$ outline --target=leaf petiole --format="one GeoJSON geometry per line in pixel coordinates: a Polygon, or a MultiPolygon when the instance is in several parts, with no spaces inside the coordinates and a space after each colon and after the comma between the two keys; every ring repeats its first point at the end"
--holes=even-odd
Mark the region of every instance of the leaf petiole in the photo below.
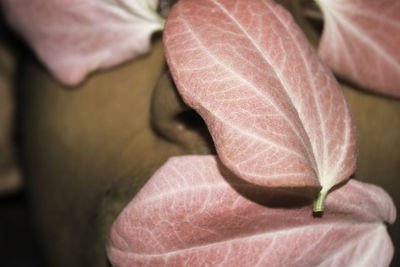
{"type": "Polygon", "coordinates": [[[314,205],[313,212],[323,212],[324,208],[324,203],[327,193],[329,192],[323,188],[318,194],[318,196],[316,200],[314,201],[314,205]]]}
{"type": "Polygon", "coordinates": [[[314,1],[318,7],[322,10],[322,8],[321,4],[319,0],[314,0],[314,1]]]}

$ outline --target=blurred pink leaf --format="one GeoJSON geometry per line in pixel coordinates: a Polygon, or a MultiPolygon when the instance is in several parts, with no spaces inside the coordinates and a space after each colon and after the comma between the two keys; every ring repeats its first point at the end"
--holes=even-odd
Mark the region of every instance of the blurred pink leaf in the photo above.
{"type": "Polygon", "coordinates": [[[393,203],[388,194],[378,187],[352,180],[327,196],[325,212],[322,218],[313,217],[309,206],[287,207],[273,207],[260,204],[268,201],[269,195],[259,192],[260,188],[237,179],[219,163],[215,156],[184,156],[170,159],[164,166],[159,169],[122,212],[114,223],[110,232],[107,248],[108,256],[113,266],[280,266],[388,266],[393,254],[393,247],[383,222],[394,223],[396,212],[393,203]],[[245,195],[258,200],[249,200],[245,195]]]}
{"type": "Polygon", "coordinates": [[[321,61],[287,11],[270,0],[245,1],[217,0],[181,0],[172,10],[168,19],[164,33],[164,42],[167,60],[173,77],[179,91],[186,103],[198,111],[205,121],[213,137],[218,154],[224,164],[240,177],[257,185],[297,187],[307,186],[322,187],[322,193],[326,194],[331,187],[349,177],[355,169],[356,161],[356,142],[355,133],[348,107],[338,84],[328,68],[321,61]]]}
{"type": "Polygon", "coordinates": [[[363,87],[389,95],[400,97],[400,0],[318,0],[324,14],[324,28],[319,48],[319,52],[321,56],[334,71],[339,75],[350,80],[363,87]]]}
{"type": "Polygon", "coordinates": [[[37,54],[39,58],[60,81],[68,85],[74,85],[82,81],[88,73],[98,69],[104,69],[136,57],[147,52],[150,48],[150,40],[152,33],[163,28],[163,19],[159,17],[156,11],[158,0],[34,0],[1,0],[5,15],[9,22],[30,45],[37,54]]]}

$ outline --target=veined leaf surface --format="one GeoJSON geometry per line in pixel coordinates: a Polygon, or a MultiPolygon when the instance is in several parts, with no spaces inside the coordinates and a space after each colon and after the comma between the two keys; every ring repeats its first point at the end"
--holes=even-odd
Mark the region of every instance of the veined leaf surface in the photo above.
{"type": "Polygon", "coordinates": [[[319,47],[319,53],[324,60],[337,74],[354,82],[366,88],[389,95],[400,97],[400,1],[394,0],[318,0],[324,14],[324,28],[319,47]]]}
{"type": "Polygon", "coordinates": [[[258,185],[283,187],[322,186],[322,191],[326,193],[334,185],[348,178],[354,170],[356,163],[356,146],[355,133],[348,107],[338,84],[330,71],[321,61],[287,11],[272,1],[266,0],[247,1],[243,0],[182,0],[172,9],[165,28],[164,39],[167,60],[176,85],[185,102],[196,110],[204,119],[211,133],[219,156],[224,164],[241,178],[258,185]]]}
{"type": "Polygon", "coordinates": [[[126,61],[147,52],[150,48],[150,40],[152,33],[163,28],[163,21],[156,12],[158,0],[34,0],[1,0],[5,15],[12,26],[32,47],[40,59],[59,80],[68,85],[75,85],[83,80],[89,72],[99,69],[104,69],[126,61]]]}
{"type": "Polygon", "coordinates": [[[218,160],[215,156],[184,156],[170,159],[164,166],[160,168],[121,213],[111,229],[107,246],[108,256],[113,266],[288,266],[388,266],[393,254],[393,247],[383,222],[394,222],[396,213],[392,200],[383,190],[378,187],[352,180],[339,189],[332,192],[326,198],[325,213],[322,218],[313,218],[309,205],[288,208],[263,205],[272,196],[261,192],[259,187],[236,178],[218,160]]]}

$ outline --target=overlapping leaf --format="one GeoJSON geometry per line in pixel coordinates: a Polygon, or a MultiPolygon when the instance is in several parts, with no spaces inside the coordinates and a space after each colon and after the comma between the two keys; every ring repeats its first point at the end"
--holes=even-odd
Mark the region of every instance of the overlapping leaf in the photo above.
{"type": "Polygon", "coordinates": [[[324,29],[319,48],[319,52],[321,56],[337,74],[350,80],[366,88],[384,93],[390,95],[400,97],[400,1],[394,0],[318,0],[324,14],[324,29]]]}
{"type": "Polygon", "coordinates": [[[158,0],[46,0],[2,0],[1,2],[6,16],[11,25],[28,41],[39,57],[55,76],[62,82],[69,85],[75,85],[83,80],[87,74],[97,69],[104,69],[126,61],[149,51],[151,34],[163,28],[163,21],[156,12],[158,0]]]}
{"type": "Polygon", "coordinates": [[[331,73],[320,60],[287,11],[272,1],[266,0],[245,1],[215,0],[182,0],[173,8],[168,19],[164,34],[164,41],[167,59],[175,82],[184,100],[203,117],[211,133],[219,156],[224,164],[243,179],[259,185],[296,187],[321,185],[325,193],[334,185],[348,178],[355,169],[355,134],[348,108],[339,86],[331,73]]]}
{"type": "Polygon", "coordinates": [[[107,247],[108,255],[113,266],[318,266],[387,266],[393,254],[393,247],[384,225],[384,221],[392,223],[396,216],[393,204],[389,196],[380,188],[352,180],[342,187],[327,196],[325,213],[322,218],[313,218],[309,205],[287,208],[266,206],[261,203],[268,203],[271,195],[264,194],[260,188],[237,179],[219,163],[215,156],[184,156],[170,159],[164,166],[159,169],[119,216],[111,230],[107,247]]]}

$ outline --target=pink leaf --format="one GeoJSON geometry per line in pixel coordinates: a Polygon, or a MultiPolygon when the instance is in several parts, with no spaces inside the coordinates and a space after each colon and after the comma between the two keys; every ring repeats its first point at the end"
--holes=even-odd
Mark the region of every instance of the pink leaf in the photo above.
{"type": "Polygon", "coordinates": [[[268,202],[269,195],[257,191],[261,188],[237,179],[219,163],[215,156],[184,156],[170,159],[164,166],[160,168],[123,211],[114,223],[110,232],[107,248],[108,256],[113,266],[354,266],[388,266],[393,254],[393,246],[382,221],[393,223],[396,213],[392,200],[383,190],[375,186],[352,180],[327,196],[325,213],[322,218],[313,217],[308,206],[301,206],[289,208],[266,206],[258,203],[268,202]],[[242,195],[254,197],[261,196],[255,203],[242,195]]]}
{"type": "Polygon", "coordinates": [[[1,0],[5,15],[10,23],[29,43],[43,62],[60,81],[68,85],[74,85],[82,81],[89,72],[110,67],[147,52],[150,47],[150,35],[163,27],[163,22],[156,12],[158,0],[46,0],[1,0]]]}
{"type": "Polygon", "coordinates": [[[198,111],[207,124],[215,143],[218,154],[225,165],[243,179],[260,185],[297,187],[306,186],[323,187],[321,192],[326,193],[332,186],[348,178],[354,170],[356,164],[355,153],[356,149],[355,132],[347,105],[338,84],[329,70],[321,61],[287,11],[272,1],[266,0],[245,1],[217,0],[182,0],[173,8],[167,21],[164,36],[164,41],[167,59],[175,82],[185,102],[198,111]]]}
{"type": "Polygon", "coordinates": [[[400,1],[394,0],[319,0],[319,2],[324,14],[325,23],[322,37],[319,48],[319,52],[321,56],[336,73],[364,87],[390,95],[400,97],[400,1]]]}

